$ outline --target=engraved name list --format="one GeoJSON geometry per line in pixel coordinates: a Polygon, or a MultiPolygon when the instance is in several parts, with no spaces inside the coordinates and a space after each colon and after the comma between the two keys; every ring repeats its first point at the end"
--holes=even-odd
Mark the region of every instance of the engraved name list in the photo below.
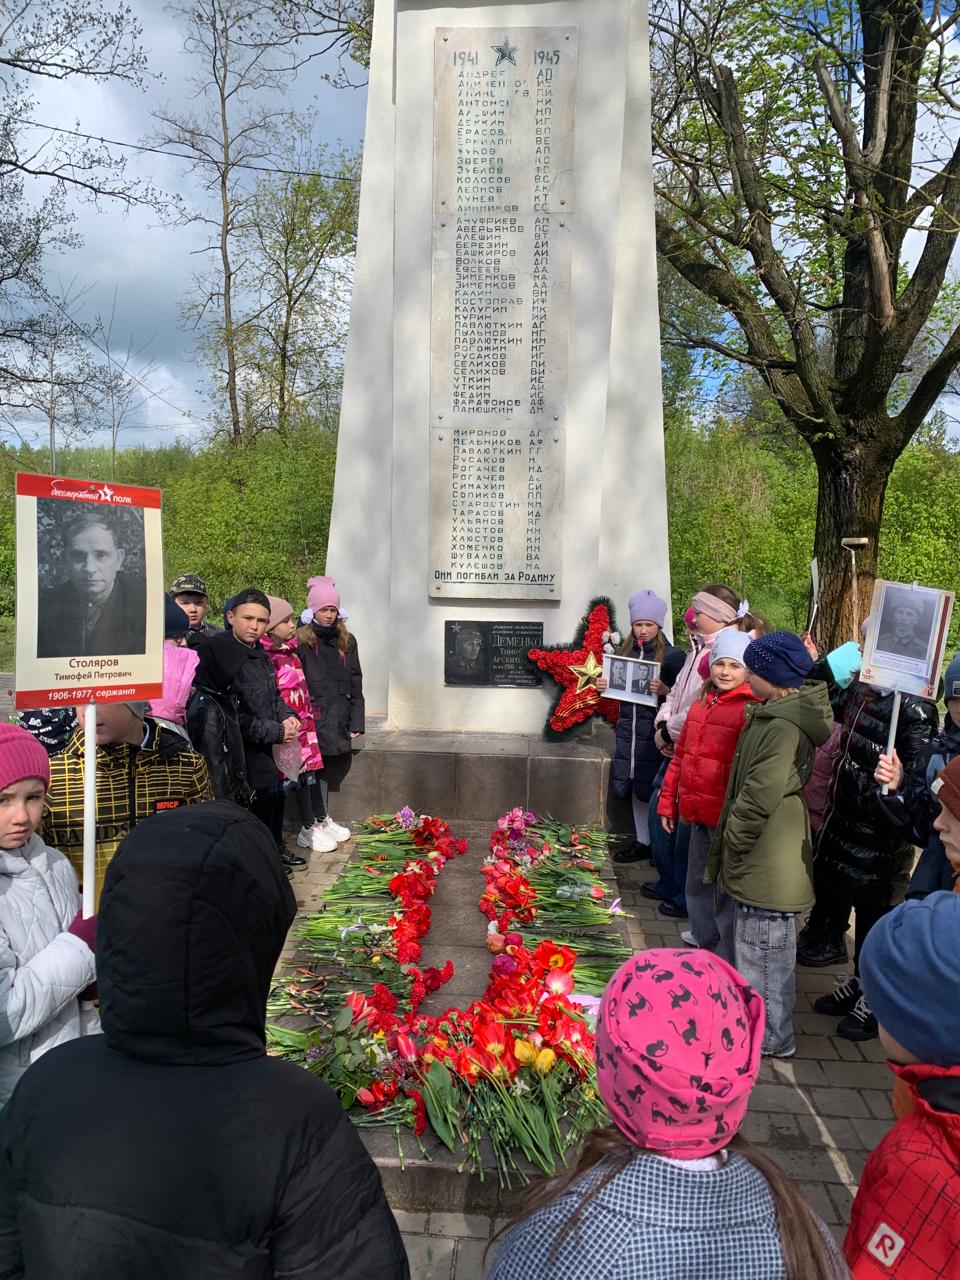
{"type": "Polygon", "coordinates": [[[430,459],[430,593],[436,596],[559,599],[560,589],[566,376],[567,372],[577,38],[576,28],[440,29],[436,33],[430,459]]]}

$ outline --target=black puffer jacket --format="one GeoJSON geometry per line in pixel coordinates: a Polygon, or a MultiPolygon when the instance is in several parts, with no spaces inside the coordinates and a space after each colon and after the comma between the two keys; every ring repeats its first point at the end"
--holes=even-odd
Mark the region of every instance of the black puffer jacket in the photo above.
{"type": "Polygon", "coordinates": [[[214,797],[247,805],[253,793],[247,781],[246,753],[239,718],[239,701],[231,689],[240,666],[246,661],[243,646],[212,645],[204,641],[197,645],[199,659],[194,678],[194,687],[186,711],[186,727],[193,746],[206,760],[214,797]]]}
{"type": "Polygon", "coordinates": [[[284,734],[282,721],[294,714],[280,696],[273,667],[265,649],[259,643],[251,647],[243,644],[230,633],[220,633],[199,646],[202,664],[208,658],[232,673],[230,691],[237,697],[238,719],[243,739],[248,783],[255,790],[276,785],[279,776],[272,752],[273,745],[282,743],[284,734]]]}
{"type": "Polygon", "coordinates": [[[266,1056],[264,1045],[265,1004],[273,973],[295,906],[272,839],[258,819],[228,802],[215,801],[147,819],[128,836],[108,870],[98,927],[98,970],[104,1035],[82,1038],[49,1053],[25,1074],[0,1119],[0,1277],[34,1280],[407,1280],[403,1246],[375,1167],[331,1090],[310,1072],[266,1056]]]}
{"type": "Polygon", "coordinates": [[[313,623],[314,643],[299,642],[297,651],[302,664],[315,714],[316,733],[323,757],[345,754],[351,750],[351,733],[363,734],[365,726],[365,707],[362,689],[362,675],[355,638],[351,635],[346,654],[341,654],[338,646],[336,625],[325,627],[313,623]]]}
{"type": "MultiPolygon", "coordinates": [[[[856,679],[836,706],[842,713],[843,734],[831,783],[831,793],[816,852],[819,885],[828,879],[843,893],[877,889],[883,892],[909,868],[914,848],[883,802],[874,775],[880,755],[886,751],[894,694],[880,694],[856,679]]],[[[902,697],[895,746],[908,777],[922,777],[931,741],[940,723],[934,702],[906,693],[902,697]]]]}
{"type": "MultiPolygon", "coordinates": [[[[664,699],[660,699],[657,705],[651,706],[621,702],[619,718],[615,726],[615,749],[611,769],[611,785],[615,794],[623,799],[635,794],[638,800],[648,801],[652,793],[654,780],[663,762],[663,757],[653,740],[655,716],[664,699]]],[[[666,643],[661,663],[660,680],[671,688],[687,656],[683,650],[666,643]]],[[[655,662],[655,644],[650,642],[641,647],[634,644],[631,656],[655,662]]]]}

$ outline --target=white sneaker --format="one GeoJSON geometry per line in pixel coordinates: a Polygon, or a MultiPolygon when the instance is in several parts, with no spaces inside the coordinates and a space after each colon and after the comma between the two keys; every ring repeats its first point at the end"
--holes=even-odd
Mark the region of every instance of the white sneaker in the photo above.
{"type": "Polygon", "coordinates": [[[698,948],[699,944],[693,932],[689,930],[681,931],[680,937],[682,942],[689,947],[698,948]]]}
{"type": "Polygon", "coordinates": [[[312,841],[311,847],[314,851],[322,853],[333,853],[338,847],[338,843],[334,836],[326,830],[322,824],[316,824],[308,830],[312,841]]]}
{"type": "Polygon", "coordinates": [[[332,819],[328,813],[319,827],[326,835],[333,838],[337,844],[343,843],[351,838],[351,832],[349,828],[336,823],[332,819]]]}
{"type": "Polygon", "coordinates": [[[297,845],[307,849],[314,850],[315,846],[313,842],[313,827],[308,828],[301,828],[297,836],[297,845]]]}

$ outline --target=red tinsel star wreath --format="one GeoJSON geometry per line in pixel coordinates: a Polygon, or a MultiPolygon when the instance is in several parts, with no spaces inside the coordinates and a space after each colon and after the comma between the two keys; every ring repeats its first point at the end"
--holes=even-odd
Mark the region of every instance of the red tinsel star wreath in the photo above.
{"type": "Polygon", "coordinates": [[[603,698],[597,692],[596,681],[602,673],[603,633],[615,630],[612,604],[606,597],[593,601],[570,646],[560,646],[550,649],[532,649],[528,651],[528,658],[560,685],[557,699],[548,718],[547,732],[559,735],[596,714],[602,715],[612,724],[618,719],[620,707],[618,702],[603,698]]]}

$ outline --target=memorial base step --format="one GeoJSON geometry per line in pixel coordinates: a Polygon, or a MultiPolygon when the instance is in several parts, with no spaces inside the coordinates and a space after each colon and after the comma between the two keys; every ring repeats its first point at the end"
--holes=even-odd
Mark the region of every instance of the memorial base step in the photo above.
{"type": "MultiPolygon", "coordinates": [[[[449,1152],[428,1128],[422,1139],[426,1155],[422,1153],[416,1139],[409,1132],[403,1132],[398,1140],[393,1129],[379,1128],[361,1130],[361,1139],[379,1170],[388,1202],[393,1209],[422,1213],[453,1213],[494,1217],[513,1216],[526,1187],[517,1176],[512,1187],[501,1187],[492,1152],[481,1173],[460,1170],[464,1156],[449,1152]]],[[[542,1175],[532,1166],[525,1166],[525,1175],[531,1183],[542,1175]]]]}
{"type": "Polygon", "coordinates": [[[414,810],[466,821],[485,819],[518,805],[567,822],[601,824],[612,830],[631,831],[630,803],[608,798],[612,736],[606,726],[599,726],[603,739],[589,732],[573,740],[554,743],[533,735],[396,730],[378,726],[368,730],[344,780],[331,788],[329,807],[336,821],[354,822],[374,813],[393,812],[406,803],[414,810]]]}

